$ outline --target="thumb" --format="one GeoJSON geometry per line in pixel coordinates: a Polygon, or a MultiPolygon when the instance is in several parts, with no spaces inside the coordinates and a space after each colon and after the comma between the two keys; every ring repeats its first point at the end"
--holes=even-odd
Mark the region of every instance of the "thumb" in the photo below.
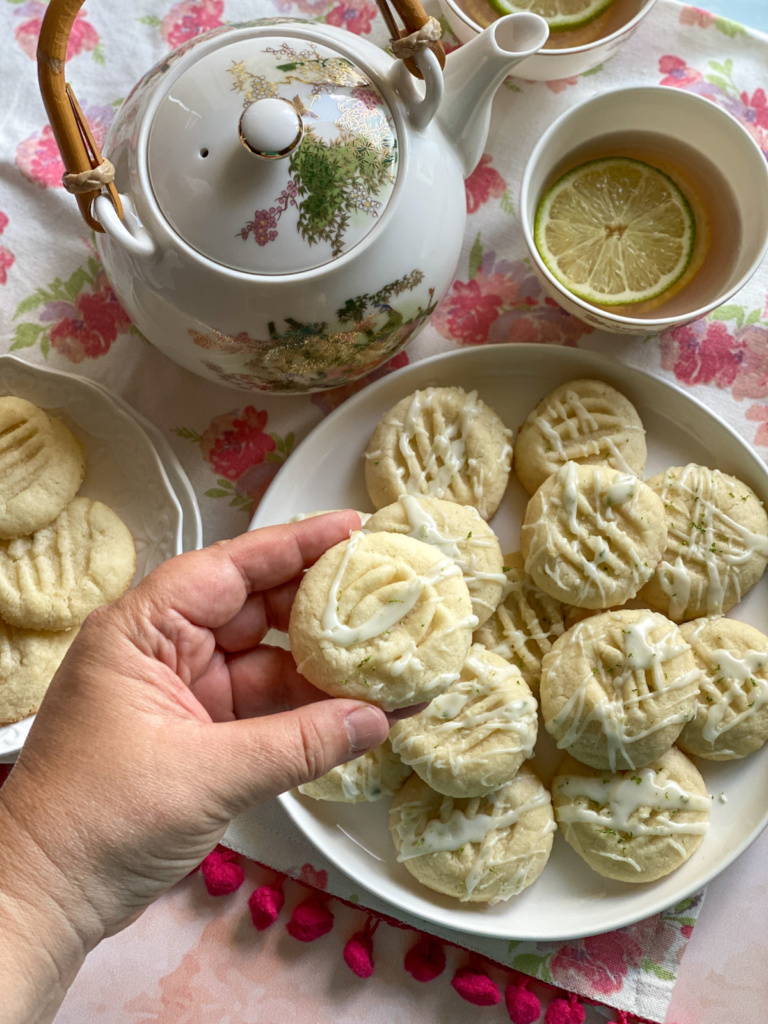
{"type": "Polygon", "coordinates": [[[385,713],[377,707],[362,702],[344,699],[330,699],[314,702],[286,712],[255,718],[216,724],[206,730],[215,745],[213,753],[216,766],[217,788],[231,818],[253,804],[267,800],[287,790],[320,777],[337,765],[357,757],[384,742],[388,735],[389,723],[385,713]]]}

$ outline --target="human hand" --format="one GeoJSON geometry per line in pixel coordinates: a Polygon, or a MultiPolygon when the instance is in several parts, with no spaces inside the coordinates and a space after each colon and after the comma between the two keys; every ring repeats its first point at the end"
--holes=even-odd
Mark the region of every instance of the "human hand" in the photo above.
{"type": "MultiPolygon", "coordinates": [[[[316,777],[384,741],[390,725],[383,711],[358,701],[328,698],[299,675],[289,652],[260,644],[270,626],[285,630],[302,570],[360,525],[356,513],[342,512],[261,530],[168,561],[112,605],[99,609],[87,619],[54,679],[17,764],[0,796],[0,835],[11,836],[83,943],[83,952],[130,922],[158,895],[188,873],[215,847],[231,819],[249,806],[316,777]]],[[[0,856],[0,891],[5,880],[0,856]]]]}

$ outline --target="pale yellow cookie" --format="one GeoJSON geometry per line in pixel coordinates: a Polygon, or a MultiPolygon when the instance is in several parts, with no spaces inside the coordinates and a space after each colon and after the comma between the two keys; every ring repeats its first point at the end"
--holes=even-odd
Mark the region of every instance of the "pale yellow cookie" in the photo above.
{"type": "Polygon", "coordinates": [[[641,767],[661,756],[677,739],[685,723],[692,718],[700,676],[693,654],[678,626],[658,613],[641,610],[618,610],[595,615],[576,624],[558,639],[543,660],[540,699],[545,725],[561,749],[567,749],[576,759],[600,769],[617,770],[641,767]]]}
{"type": "Polygon", "coordinates": [[[85,467],[81,444],[63,423],[26,400],[10,396],[0,398],[0,538],[8,539],[27,535],[50,523],[74,497],[84,477],[85,467]]]}
{"type": "Polygon", "coordinates": [[[667,532],[662,501],[656,493],[636,477],[602,466],[581,466],[570,461],[546,480],[529,501],[521,531],[521,544],[526,571],[540,589],[566,604],[587,608],[601,609],[623,604],[634,596],[653,574],[666,542],[667,532]]]}
{"type": "Polygon", "coordinates": [[[0,620],[0,725],[11,724],[37,712],[50,682],[74,637],[78,633],[76,629],[59,632],[46,632],[13,628],[0,620]]]}
{"type": "Polygon", "coordinates": [[[693,464],[672,468],[649,479],[648,484],[660,497],[664,506],[668,530],[668,540],[660,562],[651,580],[644,587],[639,596],[677,622],[724,613],[735,605],[761,577],[768,562],[768,517],[761,501],[749,487],[733,477],[715,470],[693,464]]]}
{"type": "Polygon", "coordinates": [[[701,674],[694,718],[684,726],[677,743],[687,753],[710,760],[722,761],[744,757],[763,746],[768,738],[768,636],[746,623],[722,617],[690,621],[681,625],[681,633],[691,647],[701,674]]]}
{"type": "Polygon", "coordinates": [[[369,534],[354,532],[349,539],[331,548],[305,573],[292,607],[289,627],[290,645],[299,671],[316,686],[331,695],[365,700],[389,710],[430,700],[459,677],[477,620],[472,613],[468,589],[458,566],[435,547],[409,537],[384,532],[369,534]]]}
{"type": "Polygon", "coordinates": [[[463,573],[472,601],[472,609],[480,624],[486,621],[499,604],[506,581],[501,550],[497,537],[473,506],[417,495],[401,495],[397,501],[373,514],[365,524],[365,532],[387,531],[409,536],[434,546],[458,565],[463,573]]]}
{"type": "Polygon", "coordinates": [[[459,679],[418,714],[393,725],[390,734],[393,749],[434,790],[453,797],[472,797],[486,795],[510,781],[525,760],[532,756],[538,728],[537,703],[518,669],[478,644],[472,644],[459,679]]]}
{"type": "Polygon", "coordinates": [[[590,379],[577,379],[555,388],[529,415],[520,430],[515,443],[514,466],[516,474],[527,491],[532,495],[546,479],[568,461],[583,464],[604,464],[624,474],[642,476],[647,454],[644,426],[635,408],[627,398],[606,382],[590,379]]]}
{"type": "Polygon", "coordinates": [[[680,751],[673,747],[661,757],[643,769],[609,773],[587,767],[571,757],[565,757],[552,784],[552,795],[557,823],[569,845],[600,875],[625,882],[641,883],[653,881],[670,873],[686,861],[700,844],[708,828],[711,802],[704,781],[695,765],[680,751]]]}
{"type": "Polygon", "coordinates": [[[92,610],[120,596],[129,586],[135,570],[135,550],[132,536],[120,518],[104,504],[78,496],[70,502],[52,523],[28,537],[0,541],[0,615],[9,623],[22,628],[49,630],[64,630],[80,624],[92,610]]]}
{"type": "Polygon", "coordinates": [[[412,770],[393,752],[389,739],[380,746],[351,761],[338,766],[316,780],[298,787],[299,792],[316,800],[351,803],[372,802],[396,793],[412,770]]]}
{"type": "Polygon", "coordinates": [[[509,783],[485,797],[458,799],[436,793],[417,775],[413,775],[393,799],[388,820],[399,860],[419,882],[432,889],[466,902],[485,902],[492,905],[509,899],[533,883],[543,870],[550,855],[555,827],[550,795],[531,769],[524,765],[509,783]]]}
{"type": "Polygon", "coordinates": [[[538,693],[541,671],[541,661],[554,642],[565,630],[564,618],[565,606],[559,601],[539,589],[525,572],[522,553],[516,552],[504,556],[504,570],[507,582],[503,599],[487,622],[475,631],[473,639],[518,667],[522,675],[534,694],[538,693]]]}
{"type": "Polygon", "coordinates": [[[368,492],[376,509],[392,504],[403,493],[426,495],[476,507],[483,519],[490,519],[498,507],[508,482],[512,456],[511,432],[496,413],[479,398],[476,390],[468,393],[459,387],[431,387],[404,398],[385,414],[371,437],[365,456],[365,475],[368,492]]]}

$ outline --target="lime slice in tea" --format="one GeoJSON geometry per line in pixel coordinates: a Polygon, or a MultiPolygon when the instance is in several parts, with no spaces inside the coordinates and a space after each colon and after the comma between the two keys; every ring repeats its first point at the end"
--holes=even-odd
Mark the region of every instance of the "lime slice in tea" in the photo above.
{"type": "Polygon", "coordinates": [[[566,173],[546,193],[537,210],[533,239],[546,267],[563,286],[580,298],[598,305],[619,305],[643,302],[661,295],[683,276],[691,261],[696,232],[694,214],[682,191],[669,176],[647,163],[626,157],[591,160],[566,173]]]}
{"type": "Polygon", "coordinates": [[[551,31],[563,31],[577,29],[593,21],[613,4],[616,0],[488,0],[491,7],[501,15],[520,12],[529,12],[537,14],[546,20],[551,31]]]}

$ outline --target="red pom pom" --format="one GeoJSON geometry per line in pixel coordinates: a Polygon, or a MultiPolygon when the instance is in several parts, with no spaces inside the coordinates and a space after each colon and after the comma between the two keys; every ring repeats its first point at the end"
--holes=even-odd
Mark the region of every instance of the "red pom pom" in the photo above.
{"type": "Polygon", "coordinates": [[[585,1017],[585,1011],[575,995],[571,994],[567,999],[560,998],[552,1001],[547,1009],[545,1016],[545,1024],[583,1024],[585,1017]]]}
{"type": "Polygon", "coordinates": [[[458,970],[454,975],[451,984],[458,994],[467,1001],[477,1006],[489,1006],[498,1004],[501,999],[501,994],[497,985],[489,976],[470,966],[458,970]]]}
{"type": "Polygon", "coordinates": [[[260,931],[270,926],[277,918],[284,904],[284,896],[282,889],[273,884],[262,886],[254,891],[249,898],[248,904],[253,924],[256,929],[260,931]]]}
{"type": "Polygon", "coordinates": [[[512,1024],[535,1024],[539,1019],[541,1012],[541,1006],[538,997],[533,993],[527,990],[527,981],[522,981],[519,985],[511,981],[505,992],[505,1002],[512,1024]]]}
{"type": "Polygon", "coordinates": [[[285,927],[290,935],[300,941],[307,942],[313,941],[330,931],[333,927],[334,917],[326,905],[313,896],[295,907],[291,920],[285,927]]]}
{"type": "Polygon", "coordinates": [[[352,971],[360,978],[366,978],[372,975],[374,968],[372,950],[372,944],[370,936],[363,932],[358,932],[351,937],[346,944],[343,951],[344,960],[352,971]]]}
{"type": "Polygon", "coordinates": [[[404,967],[418,982],[426,982],[438,977],[446,967],[446,956],[442,944],[437,940],[423,933],[418,942],[407,951],[404,960],[404,967]]]}
{"type": "Polygon", "coordinates": [[[244,881],[244,871],[236,861],[237,854],[233,851],[218,846],[202,861],[201,868],[206,887],[210,895],[215,896],[227,895],[237,890],[244,881]]]}

